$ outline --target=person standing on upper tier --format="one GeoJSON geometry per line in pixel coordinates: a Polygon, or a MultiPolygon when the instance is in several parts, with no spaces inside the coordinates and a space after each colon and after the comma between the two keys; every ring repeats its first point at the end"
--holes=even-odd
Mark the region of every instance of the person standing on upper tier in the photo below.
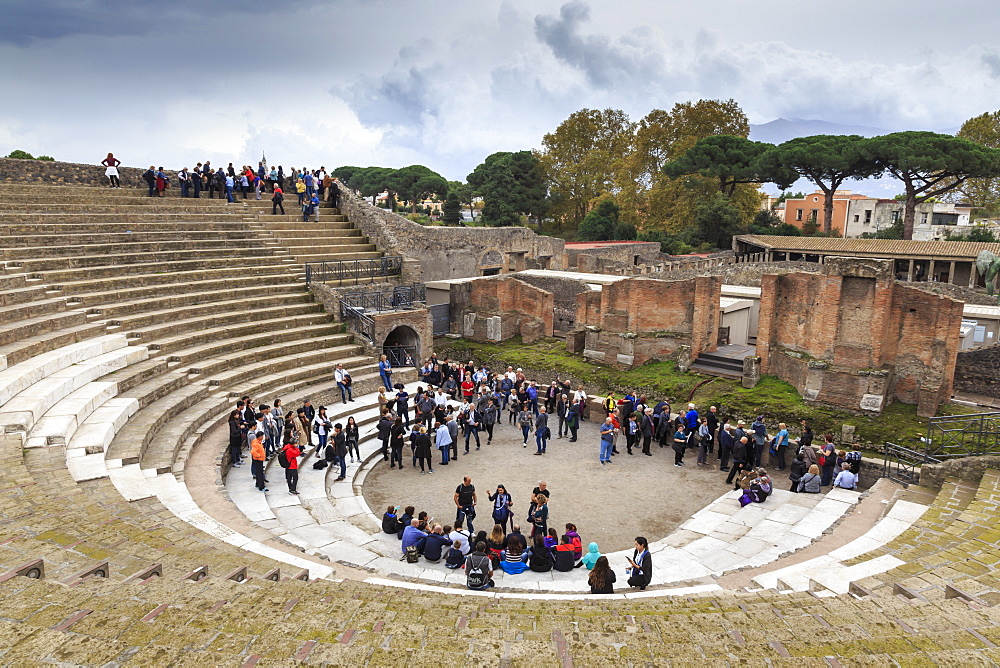
{"type": "Polygon", "coordinates": [[[117,167],[122,163],[114,157],[113,153],[109,152],[107,156],[100,164],[106,167],[105,175],[109,180],[109,184],[111,188],[121,188],[119,173],[117,167]]]}

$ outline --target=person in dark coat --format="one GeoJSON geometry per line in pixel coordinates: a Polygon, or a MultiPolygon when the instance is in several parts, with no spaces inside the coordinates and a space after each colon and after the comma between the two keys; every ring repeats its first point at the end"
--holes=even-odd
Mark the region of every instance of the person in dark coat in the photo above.
{"type": "MultiPolygon", "coordinates": [[[[733,464],[726,481],[727,484],[733,484],[734,478],[740,473],[749,467],[748,460],[748,445],[749,437],[743,436],[734,442],[732,453],[733,460],[733,464]]],[[[738,483],[734,489],[739,488],[738,483]]]]}
{"type": "Polygon", "coordinates": [[[228,421],[229,427],[229,443],[231,464],[235,467],[240,467],[242,462],[241,450],[244,436],[243,434],[241,417],[238,410],[232,410],[228,421]]]}
{"type": "Polygon", "coordinates": [[[398,530],[398,518],[396,514],[395,515],[397,508],[393,506],[388,506],[386,513],[382,516],[382,529],[385,534],[396,534],[398,530]]]}
{"type": "Polygon", "coordinates": [[[633,556],[629,561],[630,566],[628,571],[630,575],[628,582],[629,586],[636,587],[644,591],[651,581],[652,573],[652,561],[648,546],[648,540],[644,537],[640,536],[635,538],[635,547],[633,556]]]}
{"type": "MultiPolygon", "coordinates": [[[[334,432],[331,445],[328,450],[332,450],[333,456],[333,461],[339,461],[340,469],[340,474],[334,481],[341,481],[346,479],[346,465],[347,451],[346,436],[340,423],[334,424],[334,432]]],[[[327,460],[331,459],[328,455],[327,460]]]]}
{"type": "Polygon", "coordinates": [[[421,474],[425,473],[424,466],[426,460],[429,473],[433,473],[431,454],[431,441],[428,435],[426,426],[422,425],[419,428],[419,432],[414,438],[414,453],[415,457],[420,464],[421,474]]]}
{"type": "Polygon", "coordinates": [[[790,473],[789,477],[791,484],[790,490],[797,493],[800,479],[807,473],[809,465],[805,461],[804,454],[798,453],[792,462],[790,468],[790,473]]]}

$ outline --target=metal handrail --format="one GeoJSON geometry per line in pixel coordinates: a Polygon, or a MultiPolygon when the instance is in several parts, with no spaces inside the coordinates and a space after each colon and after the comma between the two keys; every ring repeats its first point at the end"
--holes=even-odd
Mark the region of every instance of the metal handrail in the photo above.
{"type": "Polygon", "coordinates": [[[415,303],[426,301],[426,288],[423,283],[400,286],[377,290],[353,292],[342,295],[341,302],[349,306],[367,311],[379,312],[412,308],[415,303]]]}
{"type": "Polygon", "coordinates": [[[358,280],[362,278],[374,278],[398,275],[402,273],[403,256],[386,256],[381,258],[352,260],[324,261],[317,263],[305,263],[305,269],[307,286],[314,281],[324,283],[331,281],[358,280]]]}
{"type": "Polygon", "coordinates": [[[367,315],[360,309],[351,306],[341,302],[340,307],[342,320],[351,330],[367,339],[370,343],[374,345],[375,339],[375,323],[374,319],[367,315]]]}
{"type": "Polygon", "coordinates": [[[919,470],[922,465],[940,463],[940,460],[925,453],[892,443],[886,442],[884,449],[884,455],[882,476],[906,485],[918,483],[919,479],[919,470]]]}
{"type": "Polygon", "coordinates": [[[1000,453],[1000,412],[935,417],[928,420],[927,443],[925,454],[940,458],[949,458],[1000,453]]]}

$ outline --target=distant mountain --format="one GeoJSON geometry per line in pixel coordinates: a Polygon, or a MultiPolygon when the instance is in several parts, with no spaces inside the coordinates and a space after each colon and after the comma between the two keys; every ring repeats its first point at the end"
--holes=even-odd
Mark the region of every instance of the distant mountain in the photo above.
{"type": "Polygon", "coordinates": [[[868,137],[886,134],[891,131],[883,129],[861,126],[844,125],[821,120],[789,119],[779,118],[771,122],[757,125],[750,124],[750,139],[760,141],[777,144],[798,137],[824,134],[831,135],[849,135],[854,134],[868,137]]]}

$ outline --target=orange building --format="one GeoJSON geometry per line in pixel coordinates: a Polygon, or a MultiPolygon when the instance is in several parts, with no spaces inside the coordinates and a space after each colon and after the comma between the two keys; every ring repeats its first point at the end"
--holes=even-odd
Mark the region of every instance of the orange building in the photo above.
{"type": "MultiPolygon", "coordinates": [[[[784,222],[801,229],[806,222],[814,220],[822,227],[824,215],[824,193],[818,190],[801,198],[784,200],[784,222]]],[[[871,199],[867,196],[853,193],[848,190],[837,190],[834,195],[833,210],[833,216],[830,229],[838,236],[844,236],[847,226],[847,218],[849,206],[852,200],[871,199]]]]}

